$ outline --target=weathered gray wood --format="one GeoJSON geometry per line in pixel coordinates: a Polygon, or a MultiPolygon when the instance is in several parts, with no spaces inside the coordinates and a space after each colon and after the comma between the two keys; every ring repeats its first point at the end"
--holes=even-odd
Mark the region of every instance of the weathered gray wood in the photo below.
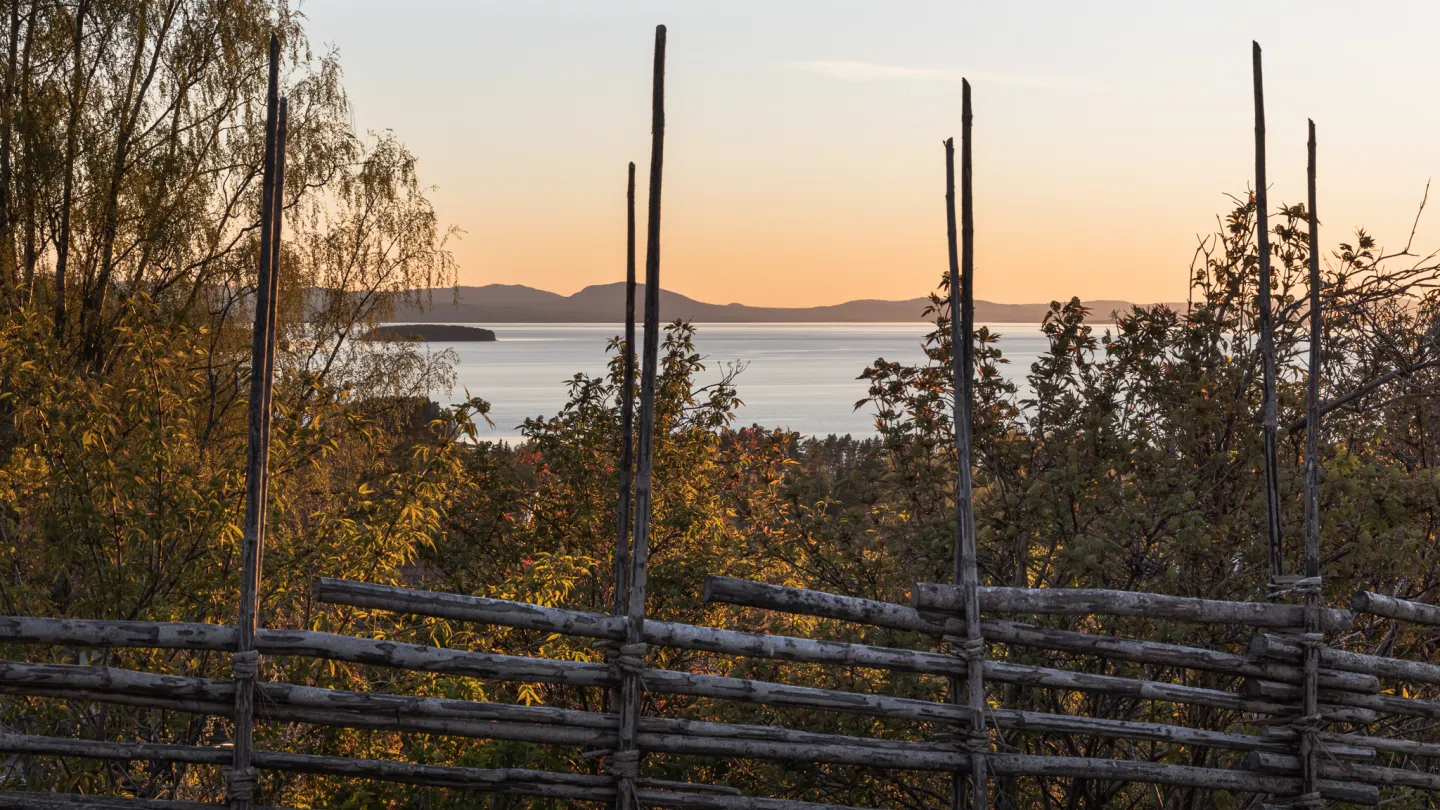
{"type": "Polygon", "coordinates": [[[236,631],[233,626],[192,623],[63,619],[35,617],[0,616],[0,643],[57,645],[81,647],[107,647],[228,651],[235,648],[236,631]]]}
{"type": "MultiPolygon", "coordinates": [[[[731,655],[968,677],[967,663],[952,656],[928,652],[724,630],[651,620],[645,623],[644,640],[648,643],[731,655]]],[[[318,588],[319,598],[325,601],[449,618],[523,626],[529,629],[611,639],[620,639],[624,622],[613,617],[496,600],[325,579],[318,588]]],[[[1088,674],[1035,666],[985,660],[983,664],[984,677],[997,682],[1139,697],[1220,708],[1239,708],[1234,693],[1114,676],[1088,674]]],[[[1334,678],[1343,685],[1378,692],[1378,680],[1351,675],[1334,678]]],[[[1252,667],[1256,675],[1291,674],[1298,680],[1299,673],[1288,667],[1252,667]]]]}
{"type": "MultiPolygon", "coordinates": [[[[1376,656],[1328,648],[1320,648],[1320,665],[1324,668],[1372,675],[1384,680],[1440,684],[1440,666],[1422,662],[1376,656]]],[[[1300,660],[1302,653],[1300,645],[1285,637],[1271,634],[1259,634],[1251,639],[1249,650],[1252,655],[1271,658],[1288,663],[1300,660]]]]}
{"type": "MultiPolygon", "coordinates": [[[[469,652],[306,631],[263,630],[257,637],[257,649],[269,655],[304,656],[489,679],[556,683],[584,686],[613,685],[609,668],[604,665],[469,652]]],[[[863,666],[940,674],[963,674],[963,663],[941,654],[717,630],[664,622],[647,622],[646,641],[678,647],[798,661],[863,666]]],[[[999,682],[1126,696],[1261,713],[1271,713],[1283,707],[1252,700],[1226,691],[993,661],[984,662],[986,675],[999,682]]],[[[228,633],[224,627],[192,625],[172,633],[134,632],[128,625],[111,634],[107,628],[53,620],[12,618],[0,620],[0,639],[7,628],[17,636],[63,644],[65,639],[111,639],[122,634],[129,638],[168,637],[193,649],[220,648],[228,633]]],[[[647,683],[654,681],[654,689],[703,689],[713,698],[735,693],[730,679],[716,680],[714,676],[646,670],[647,683]]],[[[557,611],[556,624],[574,628],[584,626],[586,633],[606,637],[618,629],[620,620],[604,615],[557,611]]],[[[547,609],[528,605],[527,616],[544,618],[547,609]]]]}
{"type": "MultiPolygon", "coordinates": [[[[263,444],[259,455],[268,462],[272,431],[276,341],[277,343],[279,286],[281,270],[286,154],[288,135],[288,100],[283,96],[278,99],[277,118],[275,126],[274,181],[272,194],[271,261],[269,272],[268,314],[266,318],[265,349],[266,368],[264,374],[268,381],[263,390],[263,400],[260,411],[263,421],[261,433],[263,444]]],[[[263,563],[263,540],[267,531],[268,511],[264,506],[268,501],[269,469],[261,478],[260,512],[259,516],[260,526],[258,534],[262,543],[261,559],[263,563]]]]}
{"type": "MultiPolygon", "coordinates": [[[[295,722],[351,728],[371,728],[596,748],[614,746],[617,715],[548,708],[340,691],[282,684],[259,684],[258,719],[273,722],[295,722]]],[[[645,749],[675,754],[691,753],[737,757],[783,758],[859,765],[889,763],[886,767],[925,770],[956,768],[951,746],[805,732],[782,728],[641,717],[636,738],[645,749]]],[[[74,700],[91,700],[221,716],[233,714],[233,682],[69,665],[15,664],[0,669],[0,691],[74,700]]]]}
{"type": "MultiPolygon", "coordinates": [[[[1362,743],[1366,738],[1356,736],[1332,734],[1328,735],[1317,735],[1323,746],[1322,752],[1324,756],[1339,759],[1347,759],[1361,761],[1373,761],[1377,753],[1377,748],[1362,743]]],[[[1277,750],[1271,752],[1278,753],[1291,753],[1294,749],[1293,744],[1289,750],[1277,750]]],[[[1291,738],[1299,737],[1292,731],[1291,738]]]]}
{"type": "Polygon", "coordinates": [[[909,750],[876,748],[839,744],[798,743],[740,740],[672,734],[662,735],[640,733],[636,737],[642,749],[670,754],[825,763],[903,770],[949,771],[968,766],[968,757],[954,750],[935,750],[942,747],[923,748],[918,745],[909,750]]]}
{"type": "MultiPolygon", "coordinates": [[[[974,306],[973,301],[974,266],[973,253],[972,115],[971,92],[968,80],[962,80],[962,233],[960,255],[957,262],[954,193],[953,141],[946,140],[948,240],[949,244],[954,433],[957,458],[954,582],[964,595],[965,617],[966,702],[972,714],[970,734],[973,744],[989,739],[983,716],[986,700],[984,684],[984,648],[979,615],[978,591],[979,587],[973,508],[972,475],[972,411],[974,306]]],[[[987,810],[989,803],[985,756],[972,756],[968,807],[987,810]]],[[[958,807],[967,805],[959,800],[964,788],[957,779],[952,786],[952,804],[958,807]]],[[[951,678],[952,700],[958,701],[959,680],[951,678]]]]}
{"type": "MultiPolygon", "coordinates": [[[[1053,650],[1098,655],[1115,659],[1298,683],[1303,676],[1299,668],[1217,650],[1091,634],[1033,626],[1002,620],[983,620],[982,631],[989,641],[1053,650]]],[[[707,577],[703,595],[706,602],[719,602],[803,615],[809,615],[897,630],[934,635],[963,634],[963,626],[955,619],[930,618],[907,606],[816,591],[712,575],[707,577]]],[[[1322,683],[1332,688],[1366,692],[1378,691],[1378,681],[1348,677],[1342,673],[1321,671],[1322,683]]]]}
{"type": "Polygon", "coordinates": [[[787,613],[821,617],[896,630],[934,635],[963,635],[964,625],[953,618],[921,616],[913,607],[875,600],[833,594],[822,591],[777,585],[717,575],[707,575],[702,592],[703,601],[755,607],[787,613]]]}
{"type": "MultiPolygon", "coordinates": [[[[643,750],[669,754],[788,760],[910,770],[949,770],[966,764],[951,747],[939,744],[825,735],[775,728],[768,734],[751,732],[752,727],[711,724],[729,735],[709,736],[681,726],[679,721],[642,717],[635,739],[643,750]]],[[[387,714],[339,709],[309,709],[288,704],[257,707],[257,717],[260,721],[311,724],[342,728],[372,729],[524,742],[591,749],[611,748],[616,742],[615,732],[565,726],[545,726],[396,713],[387,714]]],[[[114,695],[91,690],[30,689],[25,691],[63,699],[90,700],[230,717],[234,709],[221,704],[158,698],[118,701],[114,695]]],[[[619,718],[609,714],[612,730],[619,718]]]]}
{"type": "MultiPolygon", "coordinates": [[[[527,680],[595,686],[605,684],[610,672],[604,665],[579,662],[558,662],[537,658],[476,653],[309,631],[259,630],[253,647],[265,655],[310,657],[397,668],[407,668],[498,680],[527,680]]],[[[217,650],[232,649],[237,633],[233,626],[68,620],[23,617],[0,617],[0,641],[107,647],[117,646],[217,650]]],[[[588,613],[606,621],[612,618],[588,613]]]]}
{"type": "MultiPolygon", "coordinates": [[[[647,670],[644,677],[648,691],[693,695],[778,706],[835,711],[914,720],[968,725],[970,717],[967,707],[885,696],[836,691],[740,679],[696,675],[659,670],[647,670]]],[[[1046,733],[1076,733],[1122,738],[1149,739],[1232,746],[1242,742],[1244,734],[1211,736],[1213,732],[1125,721],[990,709],[985,713],[997,726],[1046,733]]],[[[1243,710],[1267,714],[1289,714],[1294,707],[1262,701],[1247,701],[1243,710]]],[[[1359,710],[1359,716],[1374,718],[1359,710]]]]}
{"type": "MultiPolygon", "coordinates": [[[[605,778],[512,769],[481,769],[423,765],[373,760],[354,760],[335,757],[255,751],[252,759],[257,767],[296,772],[368,778],[409,783],[578,799],[602,800],[609,796],[592,796],[592,790],[608,790],[605,778]]],[[[9,753],[42,754],[128,761],[133,760],[162,761],[217,765],[229,762],[233,756],[227,749],[161,744],[126,743],[0,734],[0,750],[9,753]]]]}
{"type": "MultiPolygon", "coordinates": [[[[1404,769],[1339,761],[1321,760],[1318,766],[1319,773],[1326,778],[1355,783],[1394,787],[1408,787],[1440,792],[1440,774],[1404,769]]],[[[1253,770],[1277,774],[1293,774],[1301,770],[1301,759],[1292,755],[1261,752],[1253,752],[1245,756],[1245,766],[1253,770]]]]}
{"type": "Polygon", "coordinates": [[[1249,712],[1265,713],[1276,707],[1257,704],[1240,695],[1227,691],[1154,681],[1132,679],[1120,676],[1102,675],[986,660],[984,669],[986,677],[997,682],[1101,694],[1113,695],[1249,712]]]}
{"type": "Polygon", "coordinates": [[[555,683],[577,686],[607,686],[612,682],[610,668],[602,664],[484,653],[476,653],[395,642],[305,631],[276,631],[265,632],[264,652],[269,655],[312,657],[393,668],[441,673],[492,680],[555,683]]]}
{"type": "MultiPolygon", "coordinates": [[[[992,754],[987,758],[995,773],[1028,776],[1071,777],[1162,784],[1220,791],[1287,794],[1297,792],[1301,786],[1300,780],[1286,776],[1245,771],[1186,766],[1144,761],[1097,759],[1055,756],[1033,756],[1006,754],[992,754]]],[[[1331,781],[1321,782],[1320,789],[1326,798],[1365,805],[1373,805],[1379,802],[1378,790],[1370,786],[1331,781]]]]}
{"type": "MultiPolygon", "coordinates": [[[[255,751],[252,758],[257,767],[271,770],[362,778],[438,787],[506,793],[582,801],[612,801],[616,792],[608,777],[579,774],[569,774],[514,768],[490,769],[416,764],[381,760],[362,760],[304,754],[255,751]]],[[[125,743],[0,734],[0,751],[11,753],[44,754],[128,761],[137,760],[181,762],[218,765],[231,761],[229,750],[176,745],[125,743]]],[[[847,810],[844,806],[727,795],[709,786],[694,786],[707,792],[690,792],[674,789],[686,783],[647,780],[670,789],[637,789],[636,795],[643,805],[724,810],[847,810]]]]}
{"type": "MultiPolygon", "coordinates": [[[[24,791],[0,791],[0,810],[221,810],[227,805],[210,803],[99,796],[84,794],[28,792],[24,791]]],[[[281,808],[251,805],[256,810],[285,810],[281,808]]]]}
{"type": "MultiPolygon", "coordinates": [[[[1320,612],[1320,580],[1319,438],[1321,423],[1319,385],[1322,372],[1322,345],[1323,341],[1316,176],[1317,172],[1315,126],[1312,119],[1308,124],[1307,165],[1309,249],[1309,285],[1310,319],[1309,360],[1307,375],[1307,420],[1305,462],[1305,529],[1303,553],[1304,577],[1317,584],[1304,590],[1305,632],[1318,639],[1323,630],[1320,612]]],[[[1307,716],[1315,714],[1319,703],[1319,646],[1311,645],[1303,650],[1302,713],[1307,716]]],[[[1320,777],[1320,745],[1313,729],[1300,734],[1299,745],[1305,793],[1313,793],[1320,777]]]]}
{"type": "MultiPolygon", "coordinates": [[[[1370,760],[1379,749],[1372,743],[1383,742],[1385,738],[1371,737],[1353,733],[1342,733],[1330,731],[1321,731],[1317,733],[1318,739],[1326,745],[1328,750],[1336,751],[1335,756],[1360,760],[1370,760]]],[[[1294,727],[1270,724],[1262,727],[1260,733],[1263,738],[1274,741],[1288,741],[1289,745],[1285,750],[1271,749],[1253,749],[1257,750],[1275,750],[1279,753],[1293,753],[1298,735],[1294,727]]]]}
{"type": "MultiPolygon", "coordinates": [[[[1266,143],[1261,47],[1252,41],[1255,156],[1255,184],[1254,195],[1258,260],[1258,310],[1259,352],[1262,364],[1262,414],[1263,454],[1265,467],[1268,543],[1271,582],[1284,575],[1277,440],[1276,365],[1273,333],[1271,253],[1268,228],[1268,189],[1266,173],[1266,143]]],[[[1292,627],[1301,626],[1297,621],[1292,627]]]]}
{"type": "MultiPolygon", "coordinates": [[[[607,801],[615,794],[607,777],[512,768],[492,769],[426,765],[380,760],[362,760],[304,754],[255,751],[255,766],[270,770],[354,777],[423,785],[581,800],[607,801]]],[[[1154,783],[1243,792],[1292,792],[1299,780],[1253,772],[1171,765],[1156,762],[997,754],[988,756],[996,772],[1018,775],[1091,778],[1154,783]]],[[[143,743],[124,743],[0,734],[0,752],[123,760],[169,761],[217,765],[230,761],[227,749],[143,743]]],[[[663,790],[637,790],[638,796],[646,805],[768,810],[819,810],[833,805],[663,790]]],[[[1356,785],[1328,782],[1321,785],[1329,798],[1363,804],[1374,804],[1379,794],[1356,785]]]]}
{"type": "Polygon", "coordinates": [[[1353,610],[1358,613],[1363,613],[1432,626],[1440,626],[1440,607],[1411,601],[1367,591],[1358,591],[1352,596],[1351,605],[1353,610]]]}
{"type": "MultiPolygon", "coordinates": [[[[347,725],[366,715],[381,719],[385,724],[373,727],[397,728],[429,718],[451,722],[452,733],[474,736],[497,736],[506,731],[506,726],[459,725],[468,720],[495,720],[576,725],[591,729],[613,728],[611,716],[546,708],[346,692],[279,684],[261,684],[265,719],[347,725]]],[[[120,702],[227,716],[233,710],[226,700],[232,693],[232,682],[71,665],[0,662],[0,687],[8,692],[80,699],[116,700],[109,695],[129,696],[120,702]]],[[[652,691],[705,696],[768,705],[838,711],[952,724],[969,722],[968,709],[963,706],[734,679],[651,670],[646,673],[648,687],[652,674],[661,676],[652,691]],[[665,673],[687,677],[665,678],[665,673]]],[[[1276,750],[1278,743],[1255,736],[1151,723],[992,709],[986,715],[1000,728],[1036,733],[1075,734],[1244,750],[1276,750]]],[[[781,729],[643,718],[638,729],[654,734],[694,734],[825,745],[843,743],[834,735],[813,735],[781,729]]],[[[861,738],[844,738],[843,744],[888,747],[901,743],[861,738]]],[[[561,744],[575,744],[573,736],[561,744]]]]}
{"type": "MultiPolygon", "coordinates": [[[[993,641],[1044,649],[1086,654],[1140,663],[1206,671],[1299,684],[1304,675],[1300,667],[1256,657],[1203,648],[1082,633],[997,620],[984,622],[986,636],[993,641]]],[[[1320,684],[1331,689],[1371,693],[1379,692],[1379,678],[1366,674],[1321,669],[1320,684]]]]}
{"type": "MultiPolygon", "coordinates": [[[[709,697],[744,702],[859,713],[922,720],[942,719],[930,712],[936,704],[878,695],[818,689],[745,679],[730,678],[663,670],[646,670],[643,677],[648,691],[709,697]]],[[[1208,689],[1208,695],[1187,694],[1187,703],[1201,700],[1222,704],[1222,708],[1258,714],[1285,715],[1293,713],[1294,707],[1286,704],[1240,697],[1208,689]]],[[[1053,680],[1075,685],[1086,683],[1085,675],[1052,670],[1053,680]]],[[[1123,685],[1137,695],[1160,693],[1159,689],[1148,689],[1149,684],[1131,682],[1123,685]]],[[[969,723],[969,708],[963,712],[947,714],[946,720],[969,723]]],[[[1177,695],[1186,687],[1172,687],[1167,692],[1177,695]]],[[[1112,682],[1122,682],[1129,679],[1115,678],[1112,682]]]]}
{"type": "Polygon", "coordinates": [[[1435,773],[1372,765],[1342,762],[1322,762],[1320,767],[1322,774],[1330,778],[1393,787],[1402,787],[1415,788],[1430,791],[1440,791],[1440,774],[1435,773]]]}
{"type": "MultiPolygon", "coordinates": [[[[278,94],[279,47],[278,36],[270,34],[265,145],[262,170],[260,253],[252,353],[247,452],[245,508],[242,533],[237,641],[235,651],[238,656],[253,656],[258,610],[258,594],[261,572],[268,460],[271,389],[273,385],[273,345],[270,338],[273,327],[273,275],[277,148],[279,99],[278,94]]],[[[250,760],[253,732],[253,665],[247,662],[236,671],[237,684],[232,778],[227,788],[227,799],[234,810],[248,810],[251,804],[247,789],[241,788],[238,796],[234,785],[252,781],[250,760]]]]}
{"type": "MultiPolygon", "coordinates": [[[[381,730],[524,742],[591,749],[614,746],[615,732],[589,728],[494,721],[441,714],[408,714],[397,711],[393,712],[307,707],[302,704],[272,703],[257,705],[255,712],[257,721],[275,723],[298,723],[343,728],[381,730]]],[[[78,689],[32,686],[4,686],[0,692],[75,701],[107,703],[159,710],[232,718],[234,706],[211,701],[133,693],[114,687],[107,689],[78,689]]],[[[384,707],[387,700],[371,701],[384,707]]],[[[267,694],[263,687],[259,691],[262,700],[267,694]]]]}
{"type": "MultiPolygon", "coordinates": [[[[661,203],[665,117],[664,96],[666,26],[656,26],[652,78],[652,134],[648,197],[643,363],[640,393],[640,422],[638,434],[635,509],[626,610],[625,647],[632,651],[642,649],[646,611],[650,529],[653,506],[653,465],[656,414],[655,403],[659,345],[659,322],[661,203]]],[[[625,667],[618,687],[620,723],[618,745],[607,766],[617,778],[616,810],[639,810],[641,805],[635,793],[633,780],[637,774],[639,754],[635,739],[644,684],[632,667],[625,667]]],[[[620,662],[636,656],[621,656],[620,662]]]]}
{"type": "MultiPolygon", "coordinates": [[[[622,390],[619,398],[621,446],[617,472],[619,480],[615,555],[613,563],[613,581],[612,616],[623,616],[628,602],[628,580],[630,561],[630,541],[632,506],[632,473],[634,444],[635,350],[636,237],[635,194],[636,165],[631,161],[628,165],[627,199],[627,215],[625,323],[624,351],[622,371],[622,390]]],[[[612,695],[612,701],[618,705],[619,693],[612,695]]]]}
{"type": "MultiPolygon", "coordinates": [[[[1440,718],[1440,701],[1410,698],[1389,694],[1366,695],[1318,690],[1318,699],[1339,706],[1362,708],[1375,712],[1434,718],[1440,718]]],[[[1242,693],[1257,699],[1276,702],[1297,701],[1301,698],[1301,687],[1264,681],[1247,681],[1242,686],[1242,693]]]]}
{"type": "Polygon", "coordinates": [[[1365,746],[1379,753],[1387,753],[1429,759],[1440,758],[1440,744],[1368,736],[1327,733],[1321,732],[1320,737],[1328,746],[1336,743],[1360,746],[1365,746]]]}
{"type": "MultiPolygon", "coordinates": [[[[1227,601],[1100,589],[1084,589],[984,587],[980,589],[981,613],[1018,613],[1064,615],[1106,615],[1207,623],[1237,624],[1276,628],[1293,628],[1303,626],[1304,606],[1256,602],[1227,601]]],[[[912,604],[920,613],[932,612],[959,616],[964,610],[963,594],[955,586],[935,583],[916,583],[912,590],[912,604]]],[[[1323,614],[1326,629],[1339,630],[1348,628],[1352,622],[1349,611],[1330,609],[1323,614]]]]}
{"type": "MultiPolygon", "coordinates": [[[[526,629],[610,640],[624,640],[625,620],[597,613],[547,607],[514,601],[405,588],[321,577],[316,585],[316,598],[322,602],[526,629]]],[[[0,632],[4,631],[3,620],[0,620],[0,632]]]]}

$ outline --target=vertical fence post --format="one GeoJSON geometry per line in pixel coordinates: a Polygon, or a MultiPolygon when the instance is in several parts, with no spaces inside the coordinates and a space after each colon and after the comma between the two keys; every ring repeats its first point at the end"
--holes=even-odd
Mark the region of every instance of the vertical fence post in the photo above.
{"type": "Polygon", "coordinates": [[[1257,42],[1252,42],[1255,151],[1255,196],[1258,267],[1259,348],[1262,364],[1262,409],[1265,477],[1266,481],[1268,553],[1271,594],[1275,593],[1284,570],[1279,494],[1275,351],[1273,328],[1270,249],[1268,223],[1264,106],[1261,49],[1257,42]]]}
{"type": "MultiPolygon", "coordinates": [[[[619,482],[616,537],[614,557],[612,616],[624,616],[628,610],[634,434],[635,360],[636,227],[635,206],[635,162],[630,162],[628,168],[627,201],[627,239],[625,301],[625,327],[622,364],[621,423],[621,448],[618,468],[619,482]]],[[[619,712],[623,704],[623,686],[617,683],[609,692],[610,711],[619,712]]],[[[602,646],[608,650],[614,647],[614,642],[605,642],[602,646]]]]}
{"type": "Polygon", "coordinates": [[[664,24],[656,27],[652,93],[652,138],[648,198],[644,347],[635,492],[635,514],[625,643],[619,648],[613,660],[621,681],[620,719],[617,749],[608,762],[611,774],[617,778],[616,806],[622,810],[640,810],[634,786],[638,771],[640,753],[635,740],[639,716],[642,684],[639,679],[646,663],[643,635],[652,495],[652,475],[655,423],[655,394],[659,346],[660,224],[664,121],[664,74],[666,31],[664,24]]]}
{"type": "MultiPolygon", "coordinates": [[[[946,161],[946,195],[954,404],[953,420],[957,458],[956,513],[954,561],[954,582],[962,588],[965,606],[966,637],[958,641],[967,663],[966,681],[971,718],[965,746],[970,755],[969,806],[977,810],[988,808],[987,754],[991,746],[983,715],[986,706],[983,673],[985,646],[980,625],[972,482],[972,396],[974,313],[973,296],[974,263],[973,254],[972,116],[970,84],[962,83],[961,218],[959,246],[956,239],[954,147],[953,139],[945,141],[946,161]]],[[[958,773],[952,784],[952,803],[962,807],[967,794],[958,773]]],[[[951,678],[952,699],[958,699],[958,682],[951,678]]]]}
{"type": "Polygon", "coordinates": [[[632,471],[634,436],[635,318],[636,266],[635,165],[632,161],[628,167],[627,206],[627,239],[625,301],[625,331],[622,366],[621,423],[621,447],[619,463],[619,483],[612,615],[620,616],[625,614],[627,606],[632,492],[632,471]]]}
{"type": "Polygon", "coordinates": [[[232,655],[232,672],[235,682],[235,712],[232,767],[226,772],[227,801],[234,810],[250,810],[257,775],[252,765],[254,681],[258,673],[258,656],[254,649],[265,510],[269,417],[268,409],[273,381],[273,322],[275,285],[274,274],[274,239],[279,99],[278,95],[279,37],[270,35],[265,144],[262,171],[259,265],[252,346],[251,383],[246,478],[246,494],[241,555],[241,575],[237,649],[232,655]]]}
{"type": "Polygon", "coordinates": [[[1310,327],[1307,376],[1305,472],[1305,530],[1303,554],[1304,570],[1298,589],[1304,593],[1305,621],[1303,672],[1303,705],[1302,726],[1299,730],[1304,800],[1310,802],[1319,801],[1319,742],[1316,735],[1318,719],[1318,678],[1320,647],[1324,639],[1320,617],[1321,573],[1320,569],[1319,458],[1321,356],[1322,328],[1321,281],[1319,263],[1316,176],[1316,145],[1314,120],[1308,122],[1307,161],[1310,327]]]}
{"type": "MultiPolygon", "coordinates": [[[[269,285],[269,309],[266,339],[266,382],[262,414],[264,422],[262,434],[263,444],[261,456],[267,465],[270,451],[276,335],[278,322],[277,315],[281,255],[285,164],[285,147],[288,135],[288,105],[286,97],[280,97],[278,101],[276,125],[275,175],[273,197],[272,243],[269,285]]],[[[267,469],[261,480],[260,541],[257,545],[257,572],[263,570],[264,539],[267,529],[268,515],[264,505],[268,503],[268,488],[269,478],[267,469]]],[[[257,590],[260,579],[257,573],[257,590]]]]}

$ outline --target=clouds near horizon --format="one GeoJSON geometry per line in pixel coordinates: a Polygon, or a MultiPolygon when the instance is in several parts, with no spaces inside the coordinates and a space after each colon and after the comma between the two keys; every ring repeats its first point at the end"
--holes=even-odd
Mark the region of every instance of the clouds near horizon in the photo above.
{"type": "Polygon", "coordinates": [[[781,63],[784,67],[844,81],[859,82],[891,80],[959,83],[968,78],[971,82],[1039,89],[1064,90],[1090,90],[1097,89],[1093,83],[1077,78],[1014,75],[984,71],[965,71],[955,68],[916,67],[850,60],[801,60],[781,63]]]}

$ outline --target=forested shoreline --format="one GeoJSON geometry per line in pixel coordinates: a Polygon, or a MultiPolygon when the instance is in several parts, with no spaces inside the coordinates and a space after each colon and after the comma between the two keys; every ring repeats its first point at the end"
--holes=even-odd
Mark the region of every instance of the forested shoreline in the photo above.
{"type": "MultiPolygon", "coordinates": [[[[437,412],[427,394],[451,378],[450,360],[412,343],[355,341],[412,291],[455,284],[457,272],[413,155],[392,135],[354,130],[336,57],[312,52],[298,16],[274,3],[189,0],[60,3],[9,3],[0,131],[0,611],[8,615],[233,623],[236,610],[258,217],[266,41],[279,19],[290,117],[274,429],[260,624],[551,658],[601,660],[582,640],[320,604],[313,589],[323,575],[607,612],[611,601],[623,347],[613,341],[608,375],[574,377],[562,411],[527,423],[514,446],[477,441],[486,395],[437,412]]],[[[1239,197],[1191,261],[1189,309],[1143,306],[1095,324],[1079,301],[1057,302],[1043,325],[1050,350],[1030,368],[1025,398],[998,371],[1006,361],[984,328],[976,337],[975,483],[981,581],[994,585],[1099,587],[1231,599],[1263,600],[1267,573],[1255,317],[1257,266],[1254,201],[1239,197]]],[[[701,387],[703,333],[680,321],[668,326],[659,375],[649,603],[654,618],[882,644],[904,636],[702,603],[704,575],[722,574],[903,603],[912,582],[949,580],[955,512],[948,290],[932,295],[926,364],[877,361],[863,370],[878,436],[811,438],[736,422],[744,375],[701,387]]],[[[1362,231],[1325,257],[1322,498],[1327,600],[1342,599],[1358,586],[1425,602],[1437,598],[1436,521],[1440,514],[1440,268],[1412,245],[1388,254],[1362,231]]],[[[1299,548],[1307,243],[1303,207],[1281,206],[1273,217],[1284,524],[1295,557],[1299,548]]],[[[649,756],[650,772],[843,803],[931,808],[948,787],[943,775],[893,776],[860,768],[649,756]]],[[[451,764],[595,769],[579,752],[518,743],[266,723],[257,732],[267,748],[451,764]]],[[[18,733],[223,745],[229,723],[196,715],[55,699],[0,696],[0,721],[18,733]]],[[[347,689],[598,709],[600,688],[497,684],[312,660],[265,657],[261,678],[347,689]]],[[[212,801],[224,791],[213,769],[31,757],[5,765],[0,785],[212,801]]],[[[944,679],[662,650],[655,666],[891,695],[942,698],[944,679]]],[[[267,773],[260,788],[275,804],[345,808],[519,806],[525,800],[267,773]]],[[[999,696],[1004,706],[1141,720],[1205,712],[1207,728],[1241,722],[1219,710],[1010,686],[999,696]]],[[[98,664],[223,679],[230,661],[207,652],[14,648],[5,659],[98,664]]],[[[1035,807],[1154,807],[1150,787],[1038,778],[1013,788],[1035,807]]],[[[653,695],[650,708],[669,716],[806,727],[815,715],[653,695]]],[[[1084,629],[1207,646],[1243,647],[1242,629],[1089,619],[1084,629]]],[[[1427,659],[1434,640],[1375,619],[1342,640],[1349,649],[1427,659]]],[[[1006,750],[1107,757],[1125,743],[1093,739],[1078,750],[1042,737],[1013,735],[1006,750]]],[[[919,724],[835,714],[814,730],[925,735],[919,724]]],[[[1139,744],[1128,755],[1223,764],[1225,752],[1173,750],[1139,744]]],[[[1175,788],[1165,806],[1203,806],[1208,794],[1175,788]]],[[[1013,660],[1053,666],[1070,658],[1036,651],[1013,660]]],[[[1147,668],[1109,661],[1095,671],[1140,674],[1147,668]]],[[[1219,675],[1195,675],[1194,686],[1227,686],[1219,675]]],[[[1415,720],[1412,738],[1440,741],[1415,720]]]]}

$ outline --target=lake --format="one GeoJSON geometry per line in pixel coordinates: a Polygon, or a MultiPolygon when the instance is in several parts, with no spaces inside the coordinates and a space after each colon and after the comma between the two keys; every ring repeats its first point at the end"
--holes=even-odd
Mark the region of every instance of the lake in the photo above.
{"type": "MultiPolygon", "coordinates": [[[[925,323],[879,324],[746,324],[697,324],[695,340],[707,368],[700,378],[702,384],[718,379],[723,366],[739,362],[745,367],[735,382],[744,405],[738,411],[736,424],[788,428],[807,435],[849,434],[874,435],[873,408],[852,406],[867,394],[868,384],[857,377],[877,358],[914,363],[925,361],[920,340],[933,327],[925,323]]],[[[518,427],[527,417],[552,416],[567,398],[566,382],[577,372],[598,376],[606,370],[606,340],[624,331],[620,324],[485,324],[496,332],[497,341],[480,343],[430,343],[432,350],[452,349],[459,359],[455,389],[434,392],[435,399],[452,403],[464,399],[467,391],[490,402],[495,427],[482,433],[483,439],[515,441],[520,437],[518,427]]],[[[1036,324],[989,324],[1001,337],[1000,346],[1010,360],[1007,373],[1022,378],[1047,343],[1036,324]]]]}

